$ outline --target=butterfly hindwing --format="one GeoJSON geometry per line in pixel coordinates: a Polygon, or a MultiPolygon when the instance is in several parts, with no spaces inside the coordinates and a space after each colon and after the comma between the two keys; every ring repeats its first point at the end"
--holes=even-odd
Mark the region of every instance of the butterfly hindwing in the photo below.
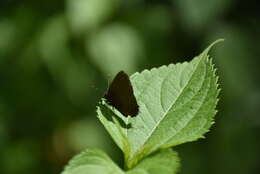
{"type": "Polygon", "coordinates": [[[139,108],[135,97],[134,94],[131,82],[128,75],[125,72],[121,71],[120,71],[113,80],[109,87],[108,91],[107,92],[104,96],[108,103],[114,107],[123,114],[123,115],[128,116],[128,115],[133,117],[137,115],[139,110],[139,108]]]}

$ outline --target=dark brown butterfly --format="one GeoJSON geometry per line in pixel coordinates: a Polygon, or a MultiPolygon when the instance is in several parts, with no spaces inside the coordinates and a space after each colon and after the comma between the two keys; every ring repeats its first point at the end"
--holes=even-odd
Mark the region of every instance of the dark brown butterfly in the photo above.
{"type": "Polygon", "coordinates": [[[128,115],[133,117],[137,115],[139,111],[139,107],[137,103],[136,99],[134,95],[132,85],[130,81],[129,77],[124,71],[120,71],[115,77],[110,85],[108,90],[104,96],[108,103],[114,107],[119,111],[125,116],[129,116],[128,115]]]}

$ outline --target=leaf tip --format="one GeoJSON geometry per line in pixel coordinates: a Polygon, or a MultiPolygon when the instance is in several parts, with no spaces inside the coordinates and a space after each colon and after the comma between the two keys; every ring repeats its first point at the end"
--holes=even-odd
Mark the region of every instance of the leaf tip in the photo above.
{"type": "Polygon", "coordinates": [[[222,38],[220,39],[218,39],[209,45],[207,49],[209,50],[210,49],[215,45],[218,43],[223,42],[226,40],[222,38]]]}
{"type": "Polygon", "coordinates": [[[209,51],[212,47],[218,43],[225,41],[225,39],[221,38],[222,39],[218,39],[209,45],[202,54],[205,53],[207,54],[205,55],[207,55],[209,51]]]}

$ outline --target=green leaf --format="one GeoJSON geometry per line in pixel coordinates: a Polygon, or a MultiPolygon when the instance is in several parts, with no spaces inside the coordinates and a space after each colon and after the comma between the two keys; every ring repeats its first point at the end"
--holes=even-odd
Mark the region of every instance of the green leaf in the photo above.
{"type": "Polygon", "coordinates": [[[97,111],[98,117],[101,122],[109,133],[115,142],[124,153],[125,151],[125,157],[128,151],[129,152],[130,145],[128,141],[127,134],[127,129],[124,127],[126,126],[129,119],[125,119],[125,117],[119,112],[115,110],[110,106],[108,104],[107,105],[103,99],[98,106],[97,109],[97,111]]]}
{"type": "Polygon", "coordinates": [[[73,158],[69,163],[62,173],[63,174],[124,174],[124,172],[115,164],[113,162],[105,153],[99,150],[86,150],[73,158]]]}
{"type": "MultiPolygon", "coordinates": [[[[99,150],[86,150],[73,158],[65,168],[62,174],[124,174],[125,172],[120,169],[105,153],[99,150]]],[[[178,170],[180,166],[179,159],[177,153],[170,149],[162,150],[146,158],[139,163],[136,167],[129,171],[125,174],[156,174],[160,173],[165,174],[175,174],[178,170]]]]}
{"type": "Polygon", "coordinates": [[[170,149],[166,149],[158,152],[153,155],[149,156],[143,160],[132,170],[126,173],[129,174],[143,174],[141,173],[148,174],[160,174],[158,173],[167,174],[174,174],[178,172],[180,166],[179,159],[177,153],[170,149]]]}
{"type": "Polygon", "coordinates": [[[127,167],[131,168],[141,159],[160,148],[166,148],[178,145],[187,142],[194,141],[203,137],[213,123],[213,118],[216,113],[217,96],[219,92],[217,82],[217,77],[211,60],[208,55],[210,49],[218,40],[212,44],[198,56],[194,58],[191,62],[187,62],[154,68],[150,71],[146,70],[140,73],[136,73],[131,76],[131,80],[139,107],[139,114],[135,117],[130,117],[126,118],[114,108],[107,105],[103,100],[98,107],[98,117],[104,125],[115,141],[124,152],[127,167]]]}

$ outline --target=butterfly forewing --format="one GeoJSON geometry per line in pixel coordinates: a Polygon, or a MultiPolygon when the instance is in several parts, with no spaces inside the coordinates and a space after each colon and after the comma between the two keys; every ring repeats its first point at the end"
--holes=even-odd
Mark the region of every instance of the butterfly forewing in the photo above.
{"type": "Polygon", "coordinates": [[[139,108],[135,97],[133,91],[132,85],[130,81],[129,77],[125,72],[121,71],[120,71],[113,80],[109,87],[108,91],[107,92],[104,96],[108,103],[114,107],[123,114],[123,115],[128,116],[128,115],[133,117],[137,115],[138,113],[139,108]]]}

